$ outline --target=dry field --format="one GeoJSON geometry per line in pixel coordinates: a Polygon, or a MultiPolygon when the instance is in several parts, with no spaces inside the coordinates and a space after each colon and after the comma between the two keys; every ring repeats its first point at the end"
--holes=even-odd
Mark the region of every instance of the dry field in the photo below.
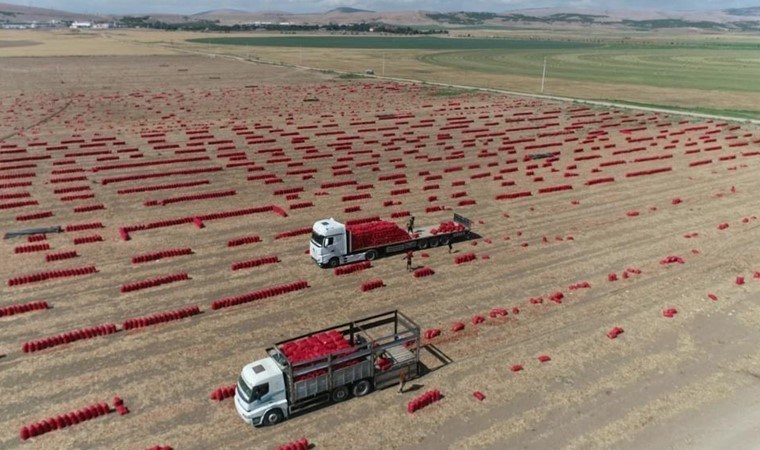
{"type": "Polygon", "coordinates": [[[298,70],[195,56],[114,56],[108,57],[4,58],[0,70],[0,226],[3,232],[35,226],[90,224],[90,229],[53,234],[30,244],[22,237],[2,241],[2,306],[46,300],[51,308],[0,318],[0,448],[144,448],[161,443],[176,448],[272,448],[304,436],[323,449],[454,448],[750,448],[756,435],[760,400],[760,300],[759,207],[760,131],[741,125],[489,95],[446,96],[424,87],[362,80],[348,81],[298,70]],[[431,372],[412,383],[415,390],[398,396],[392,388],[315,411],[272,428],[252,429],[239,420],[231,400],[210,401],[213,390],[234,384],[242,365],[260,357],[272,341],[396,307],[427,328],[443,330],[421,354],[431,372]],[[304,229],[320,218],[390,217],[408,211],[423,225],[449,220],[456,211],[474,220],[477,240],[418,253],[414,263],[434,269],[432,277],[413,278],[399,256],[376,260],[371,269],[341,277],[315,266],[306,254],[307,235],[277,238],[277,234],[304,229]],[[130,414],[112,414],[24,441],[18,435],[23,426],[117,396],[123,397],[130,414]],[[108,323],[117,324],[118,332],[24,354],[22,344],[72,330],[108,323]],[[212,301],[298,280],[308,281],[308,289],[214,311],[212,301]],[[124,320],[196,305],[202,314],[127,332],[124,320]],[[93,265],[97,273],[9,286],[31,274],[93,265]],[[431,388],[441,389],[445,399],[412,415],[405,411],[409,400],[431,388]],[[121,294],[121,285],[184,272],[189,279],[121,294]],[[134,256],[187,247],[192,254],[133,264],[134,256]],[[281,262],[233,272],[232,263],[274,255],[281,262]],[[228,240],[256,235],[262,242],[228,248],[228,240]],[[362,294],[360,284],[380,277],[386,286],[362,294]],[[46,263],[46,255],[73,251],[76,257],[46,263]],[[122,239],[119,228],[155,223],[122,239]],[[16,248],[46,244],[50,249],[16,254],[16,248]],[[506,319],[488,317],[495,306],[510,310],[506,319]],[[474,252],[476,261],[456,265],[455,257],[474,252]],[[357,192],[371,194],[370,200],[342,201],[357,192]],[[533,161],[527,155],[549,152],[555,157],[533,161]],[[606,336],[614,326],[625,331],[614,340],[606,336]],[[450,331],[457,320],[467,324],[463,332],[450,331]],[[287,218],[272,212],[270,204],[284,209],[287,218]],[[209,193],[217,197],[194,200],[187,197],[209,193]],[[485,323],[472,325],[474,315],[484,315],[485,323]],[[192,217],[203,217],[203,228],[195,227],[192,217]]]}
{"type": "MultiPolygon", "coordinates": [[[[707,36],[668,31],[658,34],[621,34],[618,30],[589,35],[565,30],[548,30],[540,39],[577,42],[631,43],[630,57],[637,63],[632,66],[618,65],[629,57],[616,54],[576,51],[551,53],[518,51],[513,55],[497,53],[497,57],[480,51],[458,52],[449,50],[306,48],[202,44],[187,41],[200,38],[283,37],[278,33],[213,33],[169,32],[150,30],[105,30],[101,31],[3,31],[0,35],[0,57],[103,56],[169,55],[184,52],[195,54],[213,54],[328,70],[362,73],[368,68],[390,77],[535,93],[540,91],[541,59],[548,54],[549,62],[545,94],[576,98],[623,101],[693,109],[736,111],[757,111],[760,95],[755,89],[737,89],[738,85],[747,84],[758,67],[758,60],[750,50],[735,52],[730,49],[731,44],[750,46],[758,42],[757,36],[738,34],[707,36]],[[592,75],[603,66],[625,72],[654,71],[648,76],[639,75],[637,83],[621,82],[615,77],[565,77],[562,72],[577,70],[578,59],[583,62],[582,68],[592,75]],[[689,44],[684,48],[652,53],[645,47],[636,47],[638,42],[657,43],[662,41],[689,44]],[[690,83],[662,86],[657,81],[660,75],[677,80],[682,71],[690,83]],[[716,53],[687,48],[691,45],[717,45],[721,43],[728,47],[716,53]],[[698,74],[700,63],[708,71],[718,71],[719,86],[715,79],[698,74]],[[504,64],[533,67],[529,73],[507,70],[504,64]],[[736,86],[726,89],[727,80],[731,80],[736,86]]],[[[496,37],[521,40],[536,38],[536,30],[472,30],[473,37],[496,37]]]]}
{"type": "MultiPolygon", "coordinates": [[[[152,42],[149,37],[166,36],[166,33],[137,33],[136,36],[141,36],[146,39],[133,39],[128,41],[124,39],[118,39],[125,34],[118,31],[73,31],[69,30],[39,31],[24,30],[20,31],[10,30],[3,30],[0,34],[0,57],[100,56],[165,55],[174,53],[159,47],[153,48],[144,44],[152,42]]],[[[171,37],[166,40],[171,43],[171,37]]]]}

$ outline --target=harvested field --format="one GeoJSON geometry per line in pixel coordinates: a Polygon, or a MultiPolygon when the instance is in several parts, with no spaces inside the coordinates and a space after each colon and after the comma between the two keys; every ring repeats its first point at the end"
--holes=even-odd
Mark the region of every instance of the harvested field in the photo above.
{"type": "MultiPolygon", "coordinates": [[[[760,235],[760,130],[744,125],[484,94],[444,95],[427,87],[366,80],[343,80],[304,71],[194,56],[91,57],[87,58],[4,58],[17,75],[0,80],[0,226],[3,232],[59,224],[65,232],[2,241],[0,308],[43,301],[22,314],[0,315],[0,385],[7,397],[0,404],[0,448],[145,448],[160,444],[181,448],[274,448],[305,436],[319,448],[635,448],[652,443],[652,432],[667,434],[673,445],[690,446],[688,427],[736,404],[746,408],[733,424],[739,434],[752,428],[760,374],[760,255],[753,250],[760,235]],[[442,335],[425,342],[422,359],[431,372],[408,384],[412,391],[399,396],[391,388],[313,412],[271,428],[251,429],[240,420],[230,399],[215,401],[234,384],[243,365],[262,356],[271,342],[397,307],[426,329],[439,328],[442,335]],[[305,253],[309,236],[301,232],[323,217],[350,220],[374,215],[403,224],[408,210],[420,226],[448,221],[455,211],[473,220],[477,239],[416,254],[415,266],[432,268],[432,275],[415,278],[399,255],[378,259],[368,268],[339,276],[315,266],[305,253]],[[18,437],[23,426],[114,398],[122,397],[129,414],[112,413],[25,441],[18,437]],[[295,286],[267,299],[212,310],[215,301],[281,285],[295,286]],[[444,398],[410,415],[409,400],[435,388],[444,398]],[[84,337],[38,347],[37,342],[75,330],[84,337]],[[362,284],[379,278],[385,286],[362,293],[362,284]],[[168,321],[165,311],[185,316],[168,321]]],[[[720,447],[732,442],[732,430],[698,435],[720,447]]]]}
{"type": "Polygon", "coordinates": [[[26,47],[30,46],[39,45],[42,43],[40,42],[28,40],[0,40],[0,48],[22,47],[26,47]]]}

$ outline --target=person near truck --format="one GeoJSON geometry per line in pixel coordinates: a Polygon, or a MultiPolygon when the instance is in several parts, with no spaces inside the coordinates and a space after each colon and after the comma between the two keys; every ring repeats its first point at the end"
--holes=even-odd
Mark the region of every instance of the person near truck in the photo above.
{"type": "Polygon", "coordinates": [[[398,394],[399,394],[403,393],[408,373],[408,367],[405,367],[400,371],[399,376],[399,387],[398,394]]]}
{"type": "Polygon", "coordinates": [[[413,233],[414,229],[414,223],[415,219],[414,216],[411,216],[409,220],[407,222],[407,230],[409,234],[413,233]]]}
{"type": "Polygon", "coordinates": [[[404,257],[405,260],[406,258],[407,264],[407,271],[411,271],[412,269],[413,252],[412,251],[408,251],[404,257]]]}

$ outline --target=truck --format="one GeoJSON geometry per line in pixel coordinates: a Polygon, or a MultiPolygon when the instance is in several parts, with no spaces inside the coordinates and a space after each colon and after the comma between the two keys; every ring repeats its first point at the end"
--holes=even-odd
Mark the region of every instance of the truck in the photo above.
{"type": "Polygon", "coordinates": [[[356,320],[279,342],[266,350],[267,356],[244,366],[237,382],[234,399],[236,409],[242,420],[253,426],[274,425],[297,413],[333,402],[341,402],[352,396],[361,397],[375,390],[385,388],[416,377],[421,374],[419,357],[420,327],[408,317],[397,310],[387,312],[356,320]]]}
{"type": "Polygon", "coordinates": [[[455,241],[469,238],[472,222],[464,216],[455,213],[452,220],[438,225],[415,227],[410,234],[392,222],[384,221],[378,218],[367,222],[342,224],[333,218],[320,220],[313,224],[310,242],[310,255],[313,261],[322,268],[333,268],[341,265],[368,260],[374,260],[380,256],[407,251],[447,245],[455,241]]]}

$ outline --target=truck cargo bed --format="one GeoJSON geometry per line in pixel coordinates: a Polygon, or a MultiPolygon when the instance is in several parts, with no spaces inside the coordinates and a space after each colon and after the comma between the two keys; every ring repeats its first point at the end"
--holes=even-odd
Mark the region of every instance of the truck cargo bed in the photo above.
{"type": "Polygon", "coordinates": [[[367,360],[339,369],[332,371],[332,379],[334,386],[330,386],[330,376],[326,373],[316,377],[295,382],[295,400],[297,401],[332,390],[336,386],[348,385],[356,381],[370,377],[372,374],[372,361],[367,360]]]}
{"type": "Polygon", "coordinates": [[[413,234],[418,234],[418,237],[420,238],[431,237],[435,235],[431,232],[439,227],[437,226],[439,225],[433,225],[431,226],[419,227],[415,227],[413,230],[413,234]]]}

